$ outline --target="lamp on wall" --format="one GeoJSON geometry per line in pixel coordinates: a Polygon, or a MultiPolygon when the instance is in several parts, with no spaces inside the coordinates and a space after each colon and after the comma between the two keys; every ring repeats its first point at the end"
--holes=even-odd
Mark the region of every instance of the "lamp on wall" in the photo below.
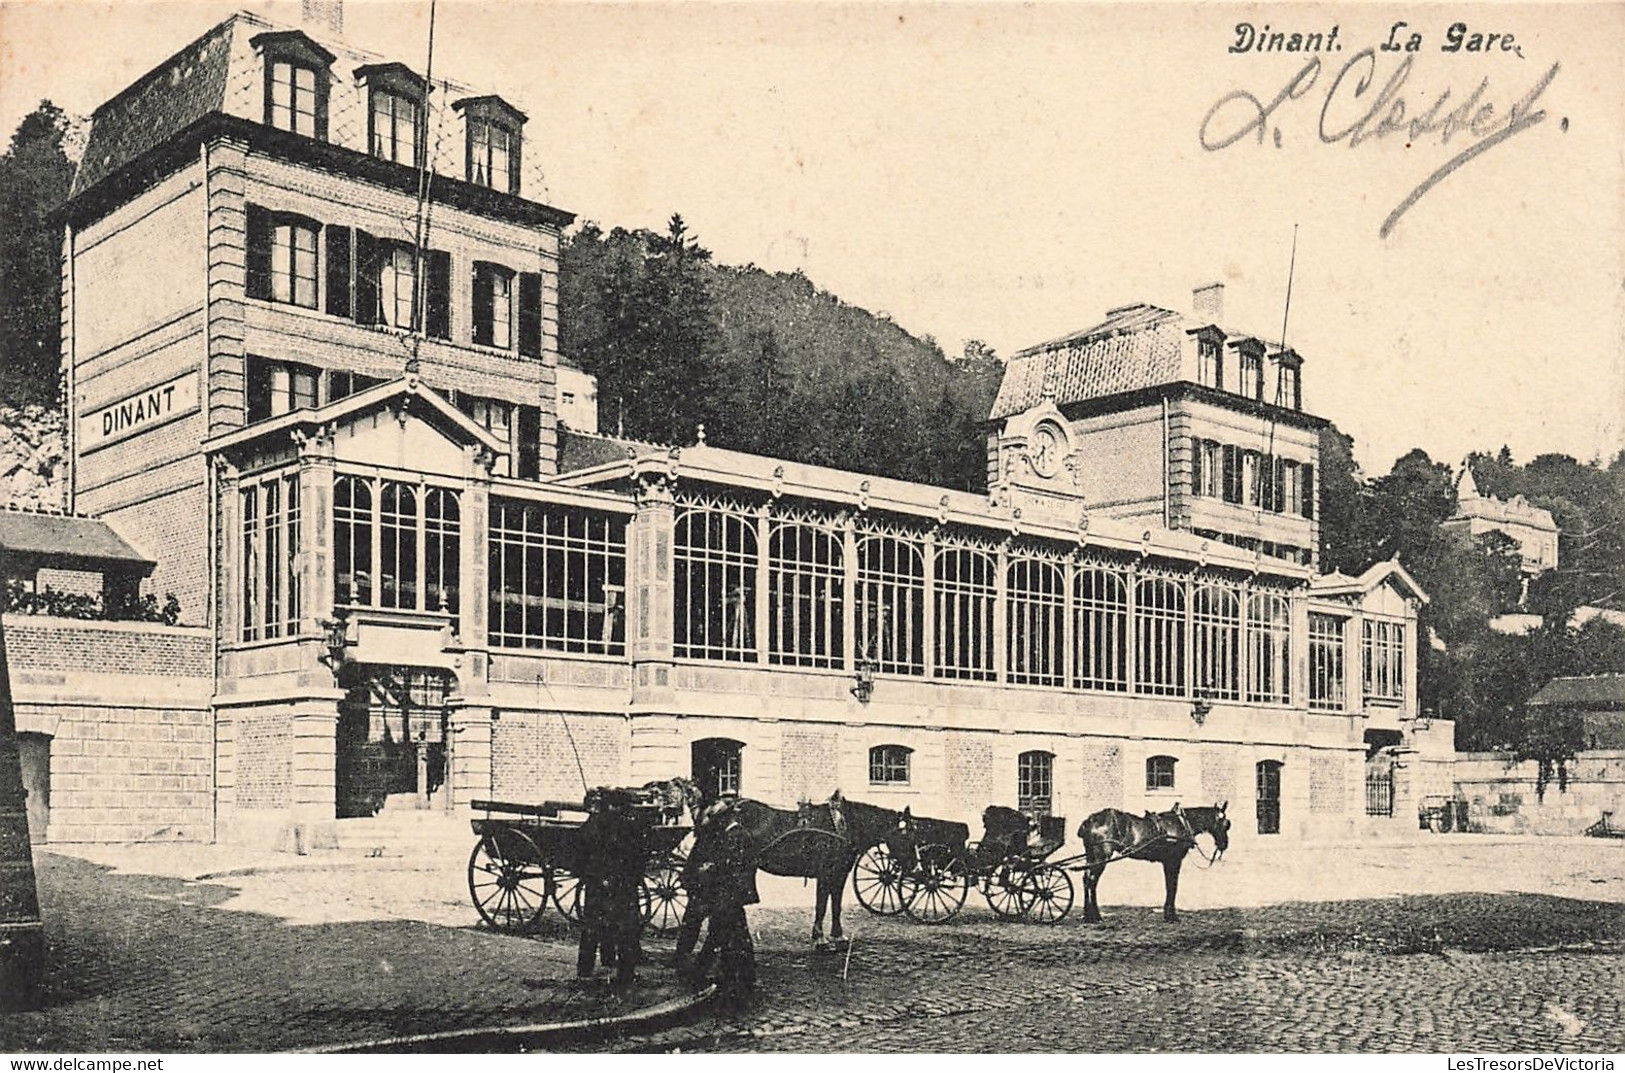
{"type": "Polygon", "coordinates": [[[1206,719],[1213,709],[1213,704],[1205,694],[1198,694],[1192,703],[1191,716],[1198,726],[1204,725],[1206,719]]]}
{"type": "Polygon", "coordinates": [[[869,660],[864,658],[857,661],[854,677],[854,683],[849,692],[862,704],[866,705],[871,699],[874,688],[874,664],[869,660]]]}
{"type": "Polygon", "coordinates": [[[337,674],[345,661],[347,649],[350,643],[348,635],[347,609],[335,607],[332,618],[320,620],[317,624],[323,629],[323,640],[327,655],[323,661],[337,674]]]}

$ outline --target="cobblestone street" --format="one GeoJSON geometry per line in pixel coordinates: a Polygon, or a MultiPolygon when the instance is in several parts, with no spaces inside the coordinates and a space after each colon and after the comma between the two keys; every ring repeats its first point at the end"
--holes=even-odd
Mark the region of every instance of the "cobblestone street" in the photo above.
{"type": "MultiPolygon", "coordinates": [[[[763,878],[764,905],[750,912],[759,936],[761,987],[750,1009],[590,1046],[608,1050],[823,1051],[1526,1051],[1571,1053],[1625,1050],[1620,998],[1625,991],[1625,853],[1610,843],[1458,838],[1413,844],[1234,853],[1219,867],[1186,869],[1178,925],[1160,920],[1160,869],[1114,867],[1102,885],[1105,924],[1085,927],[1078,909],[1057,927],[998,923],[973,891],[959,920],[937,927],[870,916],[847,897],[851,958],[809,952],[811,890],[798,881],[763,878]]],[[[668,967],[672,941],[655,939],[640,984],[625,996],[573,982],[574,942],[551,913],[534,937],[499,936],[477,926],[455,847],[422,860],[283,857],[220,871],[229,854],[215,847],[138,847],[38,855],[51,959],[45,1009],[0,1019],[0,1050],[284,1051],[402,1034],[568,1020],[639,1008],[682,994],[668,967]]]]}

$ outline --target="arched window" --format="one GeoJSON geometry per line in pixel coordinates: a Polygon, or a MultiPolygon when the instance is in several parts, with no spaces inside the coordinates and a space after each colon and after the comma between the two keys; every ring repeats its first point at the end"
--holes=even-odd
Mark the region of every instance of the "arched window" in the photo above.
{"type": "Polygon", "coordinates": [[[1092,566],[1079,569],[1075,585],[1076,687],[1082,689],[1122,691],[1127,689],[1128,617],[1127,587],[1122,572],[1104,567],[1092,566]]]}
{"type": "Polygon", "coordinates": [[[348,475],[339,475],[334,480],[334,549],[335,601],[340,604],[371,604],[373,599],[372,565],[373,525],[373,500],[371,486],[365,479],[348,475]]]}
{"type": "Polygon", "coordinates": [[[769,661],[776,664],[809,667],[839,667],[844,652],[843,609],[845,566],[841,539],[824,528],[797,522],[774,522],[769,536],[768,583],[769,661]]]}
{"type": "Polygon", "coordinates": [[[1146,761],[1146,791],[1166,791],[1175,789],[1176,783],[1175,769],[1178,760],[1174,757],[1165,755],[1150,756],[1146,761]]]}
{"type": "Polygon", "coordinates": [[[863,536],[857,544],[857,622],[859,659],[867,659],[881,672],[899,674],[925,674],[923,635],[925,607],[924,558],[919,543],[900,536],[872,534],[863,536]]]}
{"type": "Polygon", "coordinates": [[[1206,582],[1195,589],[1192,607],[1195,684],[1198,694],[1211,699],[1234,700],[1239,697],[1239,663],[1241,624],[1241,603],[1239,594],[1234,588],[1206,582]]]}
{"type": "MultiPolygon", "coordinates": [[[[1259,834],[1278,834],[1280,830],[1280,820],[1281,774],[1283,765],[1280,761],[1267,760],[1256,763],[1257,819],[1257,830],[1259,834]]],[[[1370,782],[1368,778],[1368,807],[1370,800],[1370,782]]]]}
{"type": "Polygon", "coordinates": [[[736,506],[698,502],[681,510],[675,522],[674,563],[674,654],[679,657],[744,661],[756,661],[755,602],[758,549],[756,522],[736,506]]]}
{"type": "Polygon", "coordinates": [[[1282,595],[1256,591],[1248,599],[1247,642],[1248,674],[1247,700],[1252,703],[1285,704],[1289,701],[1290,622],[1288,600],[1282,595]]]}
{"type": "Polygon", "coordinates": [[[453,630],[457,627],[460,567],[460,509],[457,494],[452,490],[432,487],[425,496],[425,563],[426,611],[448,611],[452,616],[453,630]]]}
{"type": "Polygon", "coordinates": [[[1007,567],[1007,616],[1008,680],[1013,684],[1061,686],[1064,678],[1064,614],[1065,598],[1064,575],[1059,562],[1033,558],[1016,558],[1007,567]]]}
{"type": "Polygon", "coordinates": [[[995,677],[993,620],[996,591],[995,583],[996,569],[994,557],[986,551],[963,546],[948,546],[938,550],[935,561],[934,614],[934,665],[937,676],[951,679],[990,680],[995,677]]]}
{"type": "Polygon", "coordinates": [[[1054,754],[1036,750],[1024,752],[1018,757],[1018,810],[1030,816],[1050,816],[1053,803],[1053,774],[1054,754]]]}
{"type": "Polygon", "coordinates": [[[380,574],[379,605],[388,608],[416,609],[417,604],[418,565],[417,558],[417,495],[411,487],[400,482],[384,481],[382,487],[379,516],[380,526],[380,574]]]}
{"type": "Polygon", "coordinates": [[[1137,583],[1135,614],[1136,638],[1136,687],[1139,692],[1154,695],[1181,695],[1185,687],[1185,590],[1183,582],[1172,577],[1144,577],[1137,583]]]}
{"type": "Polygon", "coordinates": [[[742,742],[724,738],[709,738],[693,742],[691,746],[691,775],[703,795],[712,800],[724,796],[740,794],[742,785],[742,742]]]}
{"type": "Polygon", "coordinates": [[[912,749],[899,745],[880,745],[871,748],[869,752],[869,780],[871,784],[882,785],[907,785],[910,781],[910,764],[912,749]]]}

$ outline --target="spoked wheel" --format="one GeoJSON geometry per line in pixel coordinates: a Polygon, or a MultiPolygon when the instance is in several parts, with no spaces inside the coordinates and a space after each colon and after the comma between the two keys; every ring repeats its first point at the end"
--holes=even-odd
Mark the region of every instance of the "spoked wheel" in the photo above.
{"type": "Polygon", "coordinates": [[[960,858],[949,846],[929,845],[919,848],[917,866],[904,878],[905,910],[911,918],[922,923],[941,923],[950,920],[959,912],[967,897],[969,882],[960,858]]]}
{"type": "Polygon", "coordinates": [[[867,850],[855,863],[853,874],[853,889],[859,903],[868,911],[878,916],[892,916],[904,911],[906,900],[904,889],[904,870],[899,860],[883,845],[876,845],[867,850]]]}
{"type": "Polygon", "coordinates": [[[1074,884],[1065,870],[1054,865],[1041,865],[1026,874],[1023,889],[1028,900],[1024,913],[1024,918],[1035,923],[1048,924],[1058,923],[1069,913],[1074,901],[1074,884]]]}
{"type": "Polygon", "coordinates": [[[688,895],[681,882],[682,871],[686,862],[681,854],[675,852],[665,858],[653,863],[646,872],[643,881],[645,896],[643,902],[644,922],[656,932],[663,934],[676,930],[680,924],[688,903],[688,895]]]}
{"type": "Polygon", "coordinates": [[[1031,895],[1027,887],[1027,876],[1025,872],[1011,869],[1008,865],[999,865],[984,880],[983,893],[991,910],[1001,920],[1019,920],[1026,914],[1031,895]]]}
{"type": "Polygon", "coordinates": [[[481,918],[493,929],[504,932],[524,931],[534,925],[547,907],[549,884],[547,867],[541,863],[541,854],[534,841],[521,831],[507,830],[483,835],[473,849],[468,866],[468,882],[472,901],[481,918]]]}
{"type": "Polygon", "coordinates": [[[582,895],[579,877],[567,868],[557,864],[549,864],[548,869],[548,885],[554,902],[560,913],[571,922],[579,924],[581,920],[581,903],[582,895]]]}

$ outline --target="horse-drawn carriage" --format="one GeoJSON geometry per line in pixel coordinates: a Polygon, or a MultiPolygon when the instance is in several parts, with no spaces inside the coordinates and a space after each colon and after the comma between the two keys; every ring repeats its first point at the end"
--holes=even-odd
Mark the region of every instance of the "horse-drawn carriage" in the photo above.
{"type": "MultiPolygon", "coordinates": [[[[531,804],[478,800],[471,804],[486,815],[470,821],[477,839],[468,864],[468,882],[471,899],[482,920],[497,931],[516,932],[533,928],[550,903],[568,920],[579,924],[582,910],[580,884],[585,854],[591,851],[581,833],[595,802],[591,793],[586,801],[531,804]]],[[[680,880],[685,859],[681,847],[691,830],[683,813],[690,804],[681,792],[660,783],[639,790],[637,813],[643,825],[647,858],[639,894],[645,926],[664,932],[678,928],[688,899],[680,880]]]]}
{"type": "Polygon", "coordinates": [[[1016,810],[991,805],[983,814],[984,832],[981,840],[970,842],[967,824],[908,815],[895,839],[868,849],[854,867],[854,893],[868,911],[884,916],[902,913],[924,923],[940,923],[952,919],[963,907],[971,887],[979,889],[994,914],[1002,919],[1054,924],[1066,917],[1074,902],[1074,886],[1062,863],[1048,860],[1065,843],[1065,818],[1045,816],[1034,820],[1016,810]]]}

